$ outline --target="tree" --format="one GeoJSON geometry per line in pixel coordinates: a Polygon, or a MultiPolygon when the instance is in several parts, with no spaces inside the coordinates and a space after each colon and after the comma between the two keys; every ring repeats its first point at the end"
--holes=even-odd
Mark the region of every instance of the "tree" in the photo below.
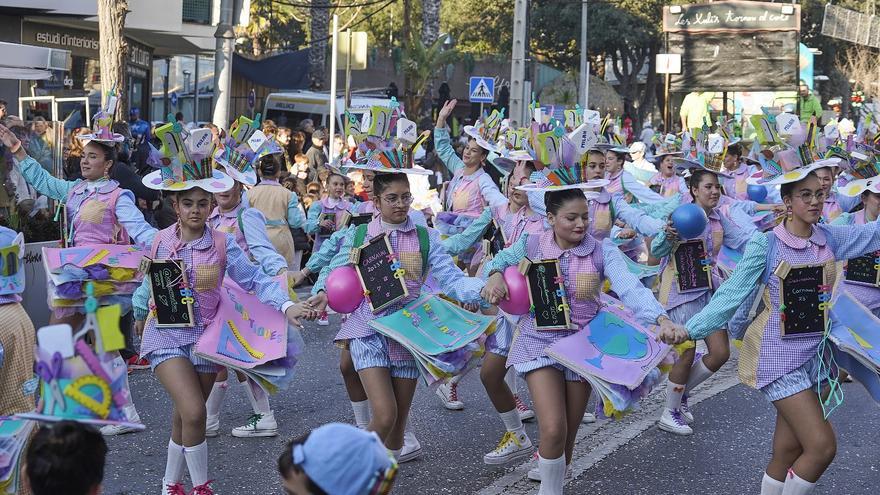
{"type": "Polygon", "coordinates": [[[276,2],[272,0],[251,0],[250,9],[250,21],[248,25],[236,28],[238,37],[245,40],[236,46],[239,51],[258,57],[270,52],[288,49],[297,49],[305,43],[306,37],[303,20],[306,16],[306,9],[276,2]]]}
{"type": "Polygon", "coordinates": [[[441,0],[422,0],[422,31],[421,38],[423,43],[427,46],[432,44],[436,41],[440,34],[440,29],[441,25],[440,20],[441,0]]]}
{"type": "Polygon", "coordinates": [[[427,46],[418,38],[413,38],[404,48],[403,71],[410,90],[405,96],[406,102],[406,108],[414,113],[409,117],[414,120],[421,113],[423,100],[429,83],[439,69],[457,60],[457,52],[453,50],[444,50],[444,43],[449,35],[440,35],[431,45],[427,46]]]}
{"type": "Polygon", "coordinates": [[[102,95],[102,105],[106,104],[107,92],[114,88],[118,98],[113,120],[124,120],[127,116],[125,107],[126,103],[125,73],[127,46],[123,32],[127,13],[127,0],[98,0],[99,44],[99,49],[102,95]]]}
{"type": "Polygon", "coordinates": [[[309,71],[310,87],[313,89],[322,89],[326,78],[326,58],[328,42],[330,12],[331,6],[329,0],[311,0],[310,44],[309,49],[309,71]]]}

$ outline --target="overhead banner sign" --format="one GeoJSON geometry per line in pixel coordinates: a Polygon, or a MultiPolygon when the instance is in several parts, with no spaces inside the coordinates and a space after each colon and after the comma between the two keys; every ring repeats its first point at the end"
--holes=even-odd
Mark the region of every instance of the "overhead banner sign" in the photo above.
{"type": "Polygon", "coordinates": [[[721,2],[667,6],[663,7],[663,32],[713,32],[736,31],[800,31],[800,6],[795,4],[742,1],[719,1],[721,2]]]}
{"type": "Polygon", "coordinates": [[[798,70],[799,40],[797,31],[782,31],[778,32],[756,32],[746,36],[735,33],[707,33],[690,36],[686,33],[669,33],[668,38],[668,53],[681,55],[681,73],[672,75],[670,81],[670,90],[678,92],[702,91],[792,91],[798,86],[798,70]],[[731,70],[731,67],[740,67],[744,70],[731,70]]]}
{"type": "Polygon", "coordinates": [[[876,48],[880,48],[880,18],[874,16],[829,4],[825,6],[821,35],[844,40],[856,44],[865,45],[876,48]]]}

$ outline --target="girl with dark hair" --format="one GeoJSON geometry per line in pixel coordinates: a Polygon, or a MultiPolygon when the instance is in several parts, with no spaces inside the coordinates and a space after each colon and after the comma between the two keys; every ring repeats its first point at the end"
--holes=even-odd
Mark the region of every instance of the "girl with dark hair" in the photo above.
{"type": "MultiPolygon", "coordinates": [[[[492,305],[507,296],[508,290],[502,274],[507,267],[516,266],[525,258],[536,260],[558,260],[572,320],[572,329],[543,331],[537,328],[534,317],[524,314],[520,321],[519,333],[512,343],[506,364],[525,376],[537,415],[540,439],[537,476],[541,479],[540,494],[560,495],[571,458],[577,432],[587,406],[590,388],[586,380],[547,356],[544,350],[560,339],[572,335],[590,322],[600,309],[600,289],[606,279],[610,281],[612,288],[644,324],[659,324],[669,332],[676,328],[651,293],[628,269],[621,253],[610,240],[598,241],[588,233],[589,209],[582,188],[558,190],[546,190],[544,199],[549,229],[540,234],[523,234],[515,244],[498,253],[486,266],[489,278],[482,292],[483,297],[492,305]]],[[[596,187],[596,184],[584,183],[581,187],[596,187]]]]}
{"type": "Polygon", "coordinates": [[[277,155],[266,155],[261,158],[259,164],[259,170],[262,180],[246,193],[251,207],[261,211],[266,219],[266,230],[275,249],[285,258],[289,270],[298,271],[300,267],[295,265],[295,249],[291,229],[301,227],[303,223],[302,213],[299,208],[299,199],[295,193],[287,189],[278,182],[277,178],[281,170],[277,155]]]}
{"type": "MultiPolygon", "coordinates": [[[[814,156],[812,163],[803,164],[796,153],[793,164],[777,151],[774,162],[779,164],[775,174],[766,168],[757,183],[763,185],[781,185],[781,195],[788,212],[784,221],[767,234],[755,234],[746,246],[744,254],[732,275],[716,291],[710,302],[687,322],[686,329],[663,330],[659,337],[674,345],[689,339],[702,339],[726,325],[742,305],[750,305],[756,285],[765,306],[744,332],[739,360],[739,375],[742,382],[761,391],[777,410],[772,455],[761,482],[761,495],[803,495],[812,493],[818,480],[833,460],[836,450],[836,438],[831,423],[827,420],[823,397],[836,378],[819,351],[824,331],[786,336],[781,296],[787,274],[793,267],[818,266],[826,286],[833,286],[838,276],[836,262],[861,256],[880,249],[880,224],[873,222],[864,225],[832,226],[819,223],[827,193],[814,170],[834,164],[838,159],[821,160],[814,156]]],[[[819,307],[820,314],[829,311],[819,307]]]]}
{"type": "Polygon", "coordinates": [[[606,177],[610,182],[606,188],[609,193],[614,194],[622,194],[629,204],[635,200],[642,203],[658,203],[664,201],[665,198],[652,190],[640,182],[629,172],[624,170],[624,166],[629,148],[623,147],[613,147],[609,145],[604,145],[605,153],[605,161],[606,177]]]}
{"type": "MultiPolygon", "coordinates": [[[[652,256],[660,259],[660,282],[658,299],[674,322],[683,324],[706,305],[723,279],[723,274],[714,262],[723,246],[740,253],[756,230],[752,222],[740,225],[719,207],[721,192],[719,177],[726,174],[721,173],[721,155],[702,155],[702,161],[678,158],[674,159],[679,170],[690,170],[688,197],[707,214],[708,221],[703,231],[693,239],[680,239],[676,230],[670,224],[652,240],[651,249],[652,256]],[[711,268],[711,283],[710,288],[680,291],[678,277],[685,267],[676,266],[673,260],[680,242],[701,240],[705,259],[711,268]]],[[[730,351],[727,334],[723,325],[705,339],[708,353],[695,360],[695,347],[684,350],[670,372],[666,395],[666,405],[657,424],[661,430],[680,435],[692,435],[693,416],[688,405],[688,392],[710,377],[728,360],[730,351]]],[[[693,270],[703,270],[703,266],[692,266],[693,270]]]]}

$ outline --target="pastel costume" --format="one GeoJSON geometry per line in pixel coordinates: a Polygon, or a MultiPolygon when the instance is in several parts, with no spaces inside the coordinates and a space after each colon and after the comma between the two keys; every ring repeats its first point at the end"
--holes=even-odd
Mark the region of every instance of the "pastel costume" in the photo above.
{"type": "Polygon", "coordinates": [[[659,173],[657,173],[651,177],[648,182],[649,187],[656,190],[662,197],[667,198],[680,194],[685,198],[690,198],[690,193],[684,178],[676,175],[669,177],[664,177],[659,173]]]}
{"type": "Polygon", "coordinates": [[[857,206],[861,201],[858,196],[852,197],[845,196],[832,191],[825,200],[822,212],[822,223],[831,223],[844,212],[849,212],[857,206]]]}
{"type": "MultiPolygon", "coordinates": [[[[658,299],[669,314],[671,320],[676,323],[683,324],[706,305],[712,296],[713,290],[709,289],[680,293],[671,257],[676,247],[669,240],[665,231],[661,231],[654,239],[651,246],[652,255],[661,259],[661,272],[658,299]]],[[[717,207],[708,215],[708,224],[699,238],[704,241],[711,268],[712,287],[717,289],[723,281],[723,276],[716,262],[722,245],[740,253],[756,231],[753,224],[749,223],[741,226],[717,207]]]]}
{"type": "Polygon", "coordinates": [[[145,222],[142,214],[135,205],[134,196],[129,190],[122,189],[116,181],[110,180],[86,181],[66,181],[53,177],[47,172],[33,159],[29,157],[19,162],[22,174],[26,181],[42,194],[65,203],[69,243],[74,246],[79,245],[128,243],[129,237],[139,246],[150,246],[157,230],[145,222]]]}
{"type": "MultiPolygon", "coordinates": [[[[8,416],[33,410],[35,403],[32,391],[28,391],[27,382],[34,378],[34,365],[35,329],[28,315],[20,303],[21,295],[25,288],[25,275],[22,257],[23,242],[16,257],[11,251],[3,257],[0,273],[0,319],[3,323],[0,327],[0,416],[8,416]]],[[[10,229],[0,226],[0,249],[12,248],[17,241],[18,234],[10,229]]]]}
{"type": "MultiPolygon", "coordinates": [[[[453,176],[446,186],[444,195],[442,199],[444,210],[455,214],[460,217],[477,218],[481,213],[486,202],[491,207],[506,204],[508,199],[503,195],[487,173],[481,169],[470,175],[464,175],[465,166],[461,158],[456,155],[451,143],[448,128],[434,128],[434,135],[435,148],[441,160],[453,176]]],[[[466,252],[458,257],[463,263],[470,263],[476,257],[479,261],[478,246],[474,246],[473,252],[466,252]]],[[[461,224],[461,228],[468,225],[461,224]]]]}
{"type": "MultiPolygon", "coordinates": [[[[319,224],[322,214],[334,214],[338,219],[338,215],[351,210],[353,205],[344,199],[334,200],[330,198],[324,198],[319,201],[313,203],[308,210],[304,231],[315,235],[313,250],[315,251],[319,250],[322,243],[330,236],[321,234],[321,228],[319,224]]],[[[337,230],[334,227],[333,231],[337,230]]]]}
{"type": "Polygon", "coordinates": [[[251,261],[259,265],[267,275],[274,276],[287,270],[286,260],[276,251],[270,240],[266,231],[266,219],[258,209],[249,208],[243,199],[235,209],[223,213],[216,206],[208,219],[207,225],[211,228],[230,235],[235,239],[236,243],[251,261]]]}
{"type": "Polygon", "coordinates": [[[666,198],[655,192],[640,182],[628,171],[622,169],[613,175],[606,173],[606,177],[610,182],[606,187],[607,191],[612,194],[622,194],[625,198],[632,197],[642,203],[656,203],[664,201],[666,198]]]}
{"type": "MultiPolygon", "coordinates": [[[[419,371],[411,353],[398,343],[376,333],[368,322],[378,317],[388,315],[400,310],[405,304],[419,297],[426,276],[423,272],[418,230],[410,217],[400,225],[385,224],[378,215],[367,225],[366,239],[370,239],[382,233],[387,233],[393,252],[397,254],[402,267],[405,271],[404,280],[408,290],[408,297],[374,314],[365,299],[344,323],[335,340],[340,341],[347,340],[355,367],[358,371],[372,367],[388,367],[392,377],[414,379],[418,378],[419,371]]],[[[441,243],[439,233],[432,229],[428,229],[429,245],[427,265],[445,293],[454,299],[466,303],[481,302],[480,291],[484,284],[482,280],[465,276],[461,270],[457,268],[441,243]]],[[[330,264],[329,270],[323,270],[315,286],[315,291],[323,290],[327,274],[335,268],[349,263],[349,256],[354,243],[355,229],[349,229],[341,248],[330,264]]]]}
{"type": "Polygon", "coordinates": [[[746,180],[756,172],[756,168],[748,165],[744,163],[740,163],[738,167],[734,170],[729,170],[725,169],[723,172],[731,177],[718,176],[720,182],[723,188],[723,194],[728,197],[739,200],[745,200],[749,199],[747,191],[748,187],[746,180]]]}
{"type": "Polygon", "coordinates": [[[880,224],[873,222],[865,225],[844,226],[814,225],[810,239],[797,238],[780,225],[772,230],[773,240],[766,234],[755,234],[746,246],[744,254],[730,278],[717,290],[708,305],[686,323],[690,339],[702,339],[719,328],[723,328],[742,305],[750,303],[749,297],[768,269],[767,284],[761,296],[766,307],[748,327],[743,338],[739,362],[739,377],[744,384],[761,390],[770,402],[779,400],[815,386],[818,381],[818,348],[822,335],[781,338],[779,304],[780,280],[773,272],[783,259],[792,265],[824,263],[830,286],[837,276],[834,262],[852,258],[880,249],[880,224]]]}
{"type": "MultiPolygon", "coordinates": [[[[854,299],[858,301],[868,309],[876,316],[880,317],[880,287],[871,286],[858,283],[850,282],[845,279],[841,281],[840,289],[847,291],[854,299]]],[[[866,225],[865,210],[863,209],[853,213],[843,213],[832,223],[835,225],[866,225]]]]}
{"type": "Polygon", "coordinates": [[[290,229],[302,227],[303,223],[302,213],[299,208],[299,200],[296,194],[280,185],[277,180],[263,179],[260,183],[248,191],[248,199],[250,206],[262,212],[266,219],[266,230],[271,241],[276,250],[286,260],[289,269],[297,269],[300,267],[294,267],[294,243],[290,229]]]}
{"type": "Polygon", "coordinates": [[[581,377],[547,356],[544,350],[560,339],[571,335],[588,324],[601,308],[600,293],[603,280],[608,278],[614,291],[634,312],[637,318],[644,324],[655,324],[658,317],[667,314],[652,295],[628,269],[622,254],[610,240],[599,241],[587,234],[579,245],[569,250],[563,250],[556,243],[553,231],[549,229],[540,234],[524,235],[513,245],[497,254],[487,266],[488,272],[501,271],[510,266],[515,266],[524,258],[535,260],[558,259],[571,314],[572,329],[541,331],[536,328],[534,316],[525,315],[520,319],[519,332],[514,339],[508,355],[507,365],[512,366],[521,374],[550,366],[564,371],[566,381],[585,381],[581,377]]]}
{"type": "Polygon", "coordinates": [[[292,305],[287,295],[275,281],[253,265],[233,237],[207,227],[201,238],[182,244],[179,238],[179,225],[174,225],[158,232],[151,251],[152,259],[181,259],[185,265],[190,287],[195,293],[193,312],[195,325],[191,327],[156,327],[156,318],[152,311],[148,312],[150,293],[150,283],[148,279],[135,291],[133,298],[136,320],[146,320],[142,340],[141,355],[150,361],[153,370],[164,361],[176,357],[184,357],[192,362],[197,372],[208,373],[216,371],[216,365],[193,354],[193,346],[216,315],[221,296],[221,283],[224,272],[244,290],[255,292],[260,300],[283,312],[292,305]]]}

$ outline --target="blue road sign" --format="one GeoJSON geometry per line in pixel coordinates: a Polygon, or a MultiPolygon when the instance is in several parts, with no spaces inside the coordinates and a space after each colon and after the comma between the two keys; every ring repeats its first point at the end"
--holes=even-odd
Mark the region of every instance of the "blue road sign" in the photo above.
{"type": "Polygon", "coordinates": [[[469,91],[469,101],[473,103],[494,103],[494,87],[495,81],[493,77],[484,77],[476,76],[470,78],[469,91]]]}
{"type": "Polygon", "coordinates": [[[170,96],[170,102],[172,106],[176,108],[178,103],[178,95],[176,92],[172,92],[170,96]]]}

